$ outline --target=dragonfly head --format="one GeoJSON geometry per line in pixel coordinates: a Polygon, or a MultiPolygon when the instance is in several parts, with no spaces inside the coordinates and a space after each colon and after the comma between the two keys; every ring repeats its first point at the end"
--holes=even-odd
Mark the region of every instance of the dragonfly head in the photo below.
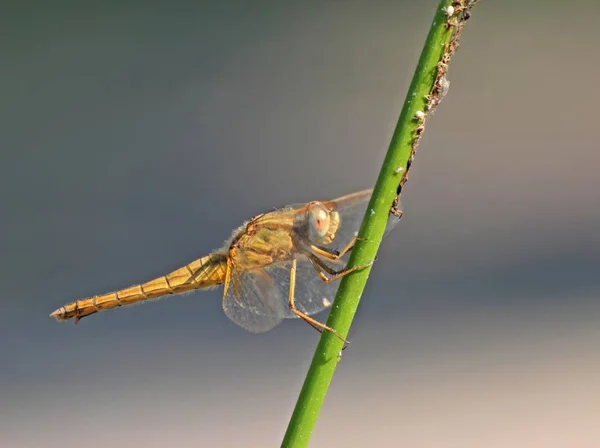
{"type": "Polygon", "coordinates": [[[308,236],[310,240],[316,243],[327,245],[332,243],[338,230],[340,223],[340,216],[338,212],[330,209],[320,202],[312,202],[308,205],[306,217],[308,229],[308,236]]]}

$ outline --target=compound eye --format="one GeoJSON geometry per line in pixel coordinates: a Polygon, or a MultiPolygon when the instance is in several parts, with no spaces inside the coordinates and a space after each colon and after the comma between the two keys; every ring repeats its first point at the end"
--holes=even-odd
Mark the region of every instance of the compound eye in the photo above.
{"type": "Polygon", "coordinates": [[[309,236],[310,240],[318,240],[327,235],[330,227],[330,215],[328,210],[320,203],[310,204],[307,215],[309,236]]]}

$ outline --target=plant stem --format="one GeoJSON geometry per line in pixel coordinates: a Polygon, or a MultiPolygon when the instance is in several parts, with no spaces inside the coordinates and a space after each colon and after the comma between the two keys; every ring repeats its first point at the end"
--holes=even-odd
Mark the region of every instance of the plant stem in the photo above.
{"type": "MultiPolygon", "coordinates": [[[[452,4],[452,0],[442,0],[437,8],[431,28],[428,35],[378,178],[359,233],[360,238],[351,254],[348,266],[368,265],[374,261],[386,227],[390,211],[400,185],[406,181],[406,175],[419,140],[429,111],[437,105],[444,93],[438,95],[433,105],[431,96],[440,80],[439,65],[444,54],[448,55],[448,46],[453,35],[454,26],[450,26],[446,8],[452,4]]],[[[297,448],[307,446],[341,354],[342,342],[329,332],[323,332],[314,355],[298,400],[281,446],[297,448]]],[[[342,279],[326,325],[336,329],[341,337],[346,338],[370,272],[370,267],[355,272],[342,279]]]]}

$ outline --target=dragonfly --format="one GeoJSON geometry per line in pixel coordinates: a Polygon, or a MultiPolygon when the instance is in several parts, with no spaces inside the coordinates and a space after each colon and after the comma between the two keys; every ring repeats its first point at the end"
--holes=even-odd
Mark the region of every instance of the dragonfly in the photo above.
{"type": "MultiPolygon", "coordinates": [[[[252,333],[263,333],[272,329],[287,318],[300,318],[316,330],[330,332],[345,342],[334,329],[311,317],[331,306],[337,287],[337,280],[353,272],[369,266],[346,267],[346,261],[358,238],[357,233],[373,190],[364,190],[331,200],[311,202],[286,206],[258,215],[237,228],[221,249],[193,261],[176,270],[152,280],[113,292],[81,299],[58,308],[49,315],[60,321],[74,319],[76,323],[83,318],[101,311],[148,301],[164,297],[224,286],[222,306],[227,318],[252,333]]],[[[390,215],[386,233],[398,222],[400,218],[390,215]]]]}

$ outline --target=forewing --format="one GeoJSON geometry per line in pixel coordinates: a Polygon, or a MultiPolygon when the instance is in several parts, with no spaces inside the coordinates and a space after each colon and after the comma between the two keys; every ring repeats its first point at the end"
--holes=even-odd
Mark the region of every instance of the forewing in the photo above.
{"type": "MultiPolygon", "coordinates": [[[[331,210],[339,211],[341,218],[341,224],[332,243],[329,247],[336,250],[343,250],[349,243],[353,237],[357,236],[359,230],[367,208],[372,193],[371,189],[350,194],[339,198],[323,202],[331,210]]],[[[399,218],[391,214],[388,216],[388,222],[385,233],[387,234],[399,221],[399,218]]]]}

